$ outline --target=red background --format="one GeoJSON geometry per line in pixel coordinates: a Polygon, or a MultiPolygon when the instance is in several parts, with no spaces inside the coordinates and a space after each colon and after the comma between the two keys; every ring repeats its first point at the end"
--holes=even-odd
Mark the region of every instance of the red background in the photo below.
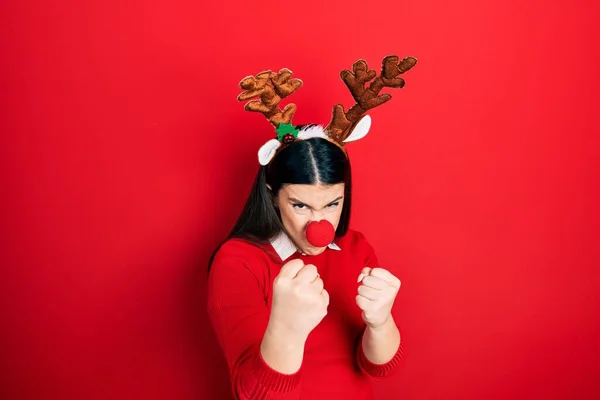
{"type": "Polygon", "coordinates": [[[417,56],[419,64],[406,75],[407,86],[389,103],[371,112],[374,122],[370,136],[351,146],[355,183],[353,227],[366,233],[384,263],[404,281],[398,300],[406,354],[397,378],[376,386],[380,399],[590,399],[600,397],[599,240],[599,182],[598,63],[598,3],[591,1],[383,1],[375,3],[323,1],[253,4],[248,2],[130,1],[77,1],[48,2],[2,1],[0,39],[3,60],[0,64],[2,201],[1,316],[1,397],[5,399],[227,399],[228,387],[224,364],[205,314],[205,279],[208,254],[231,227],[245,200],[257,167],[256,151],[272,134],[263,117],[245,112],[237,100],[239,79],[262,70],[288,67],[306,83],[292,98],[299,105],[295,123],[327,122],[332,104],[351,101],[337,74],[363,56],[375,68],[386,53],[417,56]]]}

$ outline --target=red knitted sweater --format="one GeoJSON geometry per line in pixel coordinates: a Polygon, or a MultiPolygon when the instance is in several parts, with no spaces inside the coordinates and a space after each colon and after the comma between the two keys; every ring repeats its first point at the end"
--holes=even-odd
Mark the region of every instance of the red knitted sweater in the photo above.
{"type": "Polygon", "coordinates": [[[326,249],[321,255],[308,256],[295,253],[284,262],[300,257],[306,264],[315,264],[330,296],[330,303],[326,317],[310,334],[306,343],[302,366],[298,372],[290,375],[282,374],[270,368],[262,358],[259,349],[268,322],[271,303],[273,282],[284,263],[271,244],[257,245],[237,239],[228,240],[217,253],[210,272],[208,291],[208,311],[220,345],[228,363],[233,393],[238,400],[306,399],[315,400],[328,399],[361,400],[372,399],[371,381],[389,376],[399,363],[401,356],[401,347],[390,362],[380,366],[369,362],[362,351],[361,338],[365,325],[361,317],[361,311],[355,303],[358,285],[357,279],[363,267],[379,267],[378,262],[373,250],[361,233],[351,230],[343,237],[336,239],[335,243],[341,250],[326,249]]]}

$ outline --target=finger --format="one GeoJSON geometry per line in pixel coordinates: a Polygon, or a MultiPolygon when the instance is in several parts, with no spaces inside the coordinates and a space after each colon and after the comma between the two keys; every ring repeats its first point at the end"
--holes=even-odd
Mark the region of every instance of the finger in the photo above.
{"type": "Polygon", "coordinates": [[[330,301],[330,297],[328,291],[324,289],[323,289],[321,293],[321,296],[325,304],[325,306],[328,306],[330,301]]]}
{"type": "Polygon", "coordinates": [[[356,299],[356,303],[360,309],[364,311],[370,308],[372,301],[361,295],[357,295],[355,299],[356,299]]]}
{"type": "Polygon", "coordinates": [[[293,279],[303,267],[304,266],[304,262],[298,258],[287,263],[281,268],[280,272],[280,276],[281,276],[293,279]]]}
{"type": "Polygon", "coordinates": [[[358,294],[370,300],[376,300],[382,297],[383,292],[381,290],[375,289],[362,285],[358,287],[358,294]]]}
{"type": "Polygon", "coordinates": [[[364,267],[361,272],[358,278],[357,282],[360,283],[363,279],[365,277],[369,276],[371,273],[371,268],[369,267],[364,267]]]}
{"type": "Polygon", "coordinates": [[[373,276],[366,276],[362,281],[362,285],[369,287],[374,289],[383,290],[389,287],[389,283],[386,281],[380,278],[373,276]]]}
{"type": "Polygon", "coordinates": [[[400,280],[387,270],[382,268],[375,268],[371,271],[371,275],[382,279],[386,281],[393,286],[397,288],[399,288],[401,283],[400,280]]]}
{"type": "Polygon", "coordinates": [[[315,281],[315,280],[318,276],[318,272],[316,266],[315,266],[311,264],[307,264],[309,265],[304,265],[298,273],[295,279],[299,280],[306,283],[311,283],[315,281]]]}
{"type": "Polygon", "coordinates": [[[321,293],[324,289],[324,284],[323,280],[319,277],[317,278],[316,278],[314,282],[311,283],[311,289],[315,291],[317,293],[321,293]]]}

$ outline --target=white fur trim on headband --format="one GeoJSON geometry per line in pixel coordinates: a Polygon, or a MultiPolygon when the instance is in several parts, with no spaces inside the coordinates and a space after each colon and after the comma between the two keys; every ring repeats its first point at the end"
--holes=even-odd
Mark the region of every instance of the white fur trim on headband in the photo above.
{"type": "Polygon", "coordinates": [[[325,132],[323,127],[318,125],[314,125],[316,126],[311,126],[306,128],[299,131],[298,135],[298,139],[304,140],[316,137],[318,137],[326,139],[328,138],[325,132]]]}
{"type": "Polygon", "coordinates": [[[276,139],[271,139],[262,146],[258,152],[258,156],[260,164],[264,166],[268,164],[274,156],[277,150],[282,144],[276,139]]]}
{"type": "Polygon", "coordinates": [[[345,143],[358,140],[364,138],[370,130],[371,124],[371,119],[369,115],[365,115],[357,124],[350,134],[348,138],[343,141],[345,143]]]}
{"type": "MultiPolygon", "coordinates": [[[[271,139],[262,146],[258,153],[259,163],[264,166],[268,164],[275,155],[277,150],[281,147],[281,142],[277,139],[271,139]]],[[[371,124],[371,119],[367,114],[359,121],[347,139],[344,140],[344,143],[355,141],[364,138],[370,130],[371,124]]],[[[329,139],[323,127],[318,125],[314,125],[300,130],[297,137],[298,140],[304,140],[317,137],[325,139],[329,139]]]]}

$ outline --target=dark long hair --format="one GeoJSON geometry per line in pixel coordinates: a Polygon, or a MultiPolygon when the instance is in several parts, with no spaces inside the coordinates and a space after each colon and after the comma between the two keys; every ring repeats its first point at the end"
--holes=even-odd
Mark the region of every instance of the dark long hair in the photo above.
{"type": "Polygon", "coordinates": [[[242,211],[228,237],[220,244],[212,255],[209,262],[209,269],[217,252],[223,243],[232,238],[240,238],[255,244],[266,243],[284,229],[279,212],[274,204],[274,198],[278,196],[280,189],[287,184],[314,184],[331,185],[341,183],[345,183],[343,208],[338,226],[336,230],[336,238],[345,235],[349,227],[351,206],[351,169],[349,160],[345,152],[337,145],[323,138],[312,138],[294,142],[281,150],[267,166],[260,167],[248,198],[242,211]]]}

